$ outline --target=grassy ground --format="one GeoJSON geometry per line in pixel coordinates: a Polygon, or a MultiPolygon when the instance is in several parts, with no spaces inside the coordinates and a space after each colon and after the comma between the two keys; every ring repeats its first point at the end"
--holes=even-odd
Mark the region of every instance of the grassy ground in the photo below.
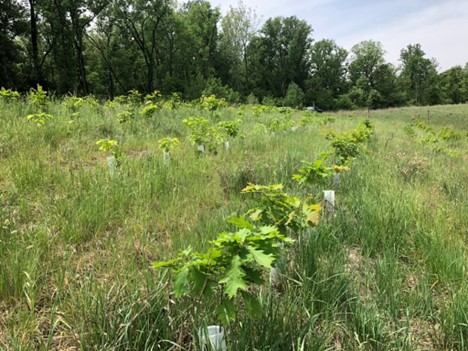
{"type": "Polygon", "coordinates": [[[162,109],[149,119],[137,113],[132,120],[120,124],[117,117],[123,106],[108,108],[85,101],[76,114],[61,101],[51,102],[46,111],[55,117],[41,127],[25,118],[36,110],[28,101],[0,102],[0,343],[0,350],[194,350],[193,338],[199,325],[216,323],[215,300],[195,305],[190,297],[174,300],[168,272],[150,269],[151,262],[172,258],[189,245],[202,251],[218,233],[231,229],[224,219],[234,212],[240,213],[250,207],[252,198],[239,193],[249,182],[266,185],[282,182],[289,193],[303,197],[309,193],[320,199],[322,187],[299,187],[291,178],[303,161],[313,161],[332,147],[323,135],[330,127],[339,132],[351,129],[369,116],[377,130],[369,145],[343,178],[337,193],[337,212],[288,249],[286,269],[278,287],[266,286],[258,291],[262,304],[261,316],[254,317],[241,313],[235,323],[226,327],[228,350],[468,350],[468,137],[468,105],[429,107],[314,115],[276,111],[260,112],[252,108],[226,108],[214,113],[183,105],[176,110],[162,109]],[[219,148],[217,154],[197,155],[182,119],[201,115],[212,121],[242,119],[241,136],[231,141],[230,151],[219,148]],[[115,175],[109,174],[106,157],[95,144],[101,138],[117,139],[122,151],[121,165],[115,175]],[[156,141],[167,136],[179,138],[181,142],[171,154],[172,160],[166,163],[156,141]],[[441,138],[439,132],[448,125],[461,136],[441,138]],[[267,126],[291,118],[292,123],[271,132],[267,126]],[[430,127],[438,142],[426,137],[430,127]],[[325,127],[320,122],[332,118],[325,127]]]}

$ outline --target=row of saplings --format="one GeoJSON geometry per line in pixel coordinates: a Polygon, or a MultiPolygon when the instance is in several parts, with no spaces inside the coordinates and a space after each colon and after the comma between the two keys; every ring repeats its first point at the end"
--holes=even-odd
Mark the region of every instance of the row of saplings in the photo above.
{"type": "MultiPolygon", "coordinates": [[[[201,304],[204,299],[209,300],[220,301],[216,311],[221,325],[213,325],[198,329],[194,336],[194,341],[202,349],[226,350],[227,346],[222,325],[229,326],[236,320],[236,315],[242,310],[253,316],[258,315],[262,307],[260,302],[252,292],[252,287],[264,285],[270,270],[270,282],[279,276],[278,267],[286,245],[294,243],[296,238],[320,223],[321,211],[325,212],[328,208],[310,202],[310,196],[306,201],[283,192],[283,184],[277,184],[268,186],[249,184],[241,192],[245,194],[253,194],[256,201],[255,206],[242,215],[229,217],[226,222],[235,226],[237,231],[220,233],[216,239],[210,242],[208,249],[204,252],[194,252],[190,247],[180,253],[177,258],[167,261],[153,263],[153,268],[170,268],[173,273],[173,291],[176,298],[189,295],[195,304],[201,304]]],[[[368,121],[364,121],[354,130],[337,135],[332,131],[326,135],[335,151],[323,155],[313,163],[303,161],[303,165],[293,177],[299,184],[329,185],[332,178],[335,185],[339,180],[339,173],[350,170],[350,164],[361,153],[373,132],[373,125],[368,121]]]]}
{"type": "MultiPolygon", "coordinates": [[[[197,153],[203,154],[207,151],[216,154],[219,145],[223,143],[226,150],[230,150],[230,142],[240,135],[240,127],[242,123],[241,119],[229,121],[221,121],[216,124],[211,124],[206,118],[200,117],[191,117],[182,121],[190,130],[190,142],[197,147],[197,153]]],[[[327,138],[332,139],[335,152],[340,159],[348,159],[354,157],[359,153],[359,148],[355,146],[355,142],[360,142],[361,136],[351,135],[355,140],[348,141],[348,137],[346,133],[341,136],[336,136],[331,129],[327,134],[327,138]]],[[[107,158],[110,171],[112,175],[121,162],[120,158],[122,154],[117,140],[107,139],[101,139],[96,142],[102,152],[112,154],[107,158]]],[[[324,155],[312,165],[304,161],[305,168],[302,170],[306,172],[315,171],[315,176],[320,178],[327,177],[332,170],[331,168],[327,169],[324,164],[324,159],[333,153],[324,155]]],[[[163,151],[164,161],[171,161],[171,152],[181,141],[177,138],[165,137],[158,140],[159,148],[163,151]]],[[[325,123],[334,122],[334,119],[325,119],[325,123]]],[[[272,124],[277,124],[278,119],[273,119],[272,124]]],[[[284,126],[289,126],[288,121],[286,121],[284,126]]],[[[299,179],[300,184],[304,181],[299,179]]],[[[295,126],[291,129],[295,130],[295,126]]]]}

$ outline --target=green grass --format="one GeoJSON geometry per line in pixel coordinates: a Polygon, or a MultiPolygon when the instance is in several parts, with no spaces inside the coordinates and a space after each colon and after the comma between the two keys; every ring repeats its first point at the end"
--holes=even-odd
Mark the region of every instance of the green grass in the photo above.
{"type": "MultiPolygon", "coordinates": [[[[295,111],[291,118],[295,131],[290,126],[273,134],[259,124],[269,125],[274,119],[285,120],[287,114],[274,110],[259,114],[249,107],[230,107],[213,114],[185,105],[176,110],[160,109],[152,119],[136,113],[132,121],[118,123],[119,104],[114,110],[86,102],[75,118],[61,101],[53,101],[46,111],[55,117],[42,127],[26,120],[26,115],[35,111],[26,100],[8,103],[0,101],[0,330],[0,350],[196,350],[197,329],[206,324],[217,324],[216,300],[198,302],[191,296],[174,299],[168,272],[150,269],[151,262],[173,258],[189,245],[203,251],[217,234],[232,228],[224,220],[233,213],[242,213],[252,206],[252,197],[239,193],[250,182],[264,185],[283,183],[287,192],[303,198],[311,194],[319,203],[323,186],[300,186],[291,179],[303,161],[314,161],[324,152],[332,150],[320,121],[331,116],[336,121],[330,126],[338,132],[349,130],[368,117],[365,110],[307,117],[312,123],[302,125],[303,112],[295,111]],[[212,122],[242,118],[241,137],[231,141],[229,152],[219,147],[217,154],[197,155],[183,118],[203,116],[212,122]],[[113,176],[107,168],[106,154],[99,151],[95,141],[104,138],[117,139],[122,151],[121,165],[113,176]],[[164,137],[178,137],[181,142],[171,153],[172,162],[166,163],[156,141],[164,137]]],[[[375,124],[377,131],[360,157],[353,162],[337,190],[337,211],[287,249],[284,271],[280,283],[255,290],[263,304],[259,316],[245,314],[241,305],[237,321],[225,326],[229,350],[468,350],[468,137],[468,105],[370,111],[369,117],[375,124]],[[445,125],[462,132],[462,138],[428,143],[419,142],[426,132],[415,127],[416,136],[407,135],[404,126],[424,119],[437,135],[445,125]]]]}

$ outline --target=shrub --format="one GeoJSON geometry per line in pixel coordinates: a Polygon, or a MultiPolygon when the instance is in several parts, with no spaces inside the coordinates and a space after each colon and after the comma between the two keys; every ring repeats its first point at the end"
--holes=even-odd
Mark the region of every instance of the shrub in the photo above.
{"type": "Polygon", "coordinates": [[[283,101],[284,105],[292,107],[299,108],[303,106],[304,98],[304,93],[302,90],[296,83],[292,82],[289,86],[285,97],[283,101]]]}

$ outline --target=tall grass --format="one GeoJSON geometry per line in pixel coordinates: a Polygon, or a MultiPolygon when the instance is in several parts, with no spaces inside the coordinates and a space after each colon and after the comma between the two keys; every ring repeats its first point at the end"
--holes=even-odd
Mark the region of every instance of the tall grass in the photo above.
{"type": "MultiPolygon", "coordinates": [[[[302,187],[290,179],[303,161],[313,161],[331,148],[320,122],[327,117],[336,118],[331,127],[339,132],[353,128],[367,116],[361,112],[308,116],[309,124],[300,123],[304,113],[295,110],[291,118],[297,129],[270,132],[266,126],[274,119],[286,119],[280,110],[257,114],[252,108],[226,108],[216,115],[185,105],[176,110],[161,110],[151,119],[136,113],[133,119],[120,124],[117,117],[122,105],[111,109],[86,102],[75,117],[62,101],[53,101],[47,109],[55,117],[41,128],[24,118],[35,109],[25,100],[14,102],[0,102],[0,274],[0,350],[197,350],[198,327],[218,323],[215,311],[218,300],[200,302],[189,296],[175,300],[168,274],[149,268],[152,261],[170,259],[189,246],[201,251],[219,233],[230,228],[224,219],[233,213],[244,213],[251,205],[251,198],[239,192],[249,182],[266,185],[282,182],[289,193],[303,197],[311,196],[320,201],[322,187],[302,187]],[[230,151],[220,147],[216,154],[197,155],[182,119],[202,115],[213,123],[238,117],[242,114],[242,137],[232,140],[230,151]],[[100,153],[95,143],[103,137],[117,140],[122,150],[121,167],[112,175],[107,168],[106,154],[100,153]],[[172,153],[172,162],[165,162],[156,140],[165,137],[178,137],[182,142],[172,153]]],[[[408,108],[371,112],[370,117],[376,126],[376,134],[337,188],[337,211],[315,228],[301,236],[287,251],[280,283],[255,290],[263,306],[258,316],[245,313],[242,305],[237,320],[225,326],[229,350],[468,350],[467,305],[468,165],[466,129],[462,140],[438,142],[438,150],[404,133],[404,127],[420,119],[427,120],[427,109],[408,108]]],[[[438,130],[447,124],[460,130],[468,125],[468,107],[460,105],[430,108],[429,125],[438,130]]]]}

